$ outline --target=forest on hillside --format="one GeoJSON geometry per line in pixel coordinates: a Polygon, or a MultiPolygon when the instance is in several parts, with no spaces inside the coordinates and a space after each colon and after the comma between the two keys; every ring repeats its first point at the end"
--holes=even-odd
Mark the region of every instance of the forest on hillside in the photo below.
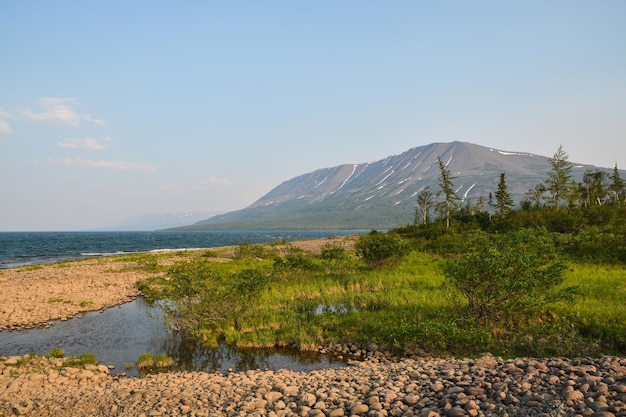
{"type": "Polygon", "coordinates": [[[440,254],[459,252],[468,234],[484,233],[495,237],[522,229],[533,229],[549,237],[562,255],[578,261],[621,263],[626,263],[626,183],[621,177],[617,165],[611,174],[597,169],[585,171],[582,182],[575,182],[571,174],[572,166],[562,145],[550,160],[551,170],[547,172],[545,178],[533,188],[528,190],[519,207],[515,207],[507,188],[506,173],[501,173],[495,194],[482,197],[477,202],[463,201],[454,193],[454,178],[439,159],[439,191],[423,188],[417,195],[414,223],[409,226],[398,228],[396,232],[412,240],[413,245],[440,254]]]}

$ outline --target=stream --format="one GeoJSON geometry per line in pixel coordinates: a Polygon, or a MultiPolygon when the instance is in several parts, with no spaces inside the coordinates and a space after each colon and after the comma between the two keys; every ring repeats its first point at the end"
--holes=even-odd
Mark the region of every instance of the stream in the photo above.
{"type": "Polygon", "coordinates": [[[160,309],[152,306],[141,297],[131,302],[99,312],[90,312],[79,315],[68,321],[55,321],[53,327],[20,331],[0,331],[0,356],[24,355],[30,353],[41,355],[47,354],[55,347],[63,349],[66,356],[88,353],[95,354],[98,360],[107,365],[114,365],[113,374],[125,373],[129,376],[140,376],[135,368],[126,369],[126,364],[135,364],[142,353],[162,354],[173,357],[174,364],[172,371],[196,371],[213,372],[244,371],[252,369],[268,369],[272,370],[287,369],[302,371],[345,366],[345,363],[332,357],[318,354],[303,353],[296,350],[280,349],[241,349],[223,344],[216,349],[206,348],[196,340],[182,332],[173,332],[165,323],[160,309]]]}

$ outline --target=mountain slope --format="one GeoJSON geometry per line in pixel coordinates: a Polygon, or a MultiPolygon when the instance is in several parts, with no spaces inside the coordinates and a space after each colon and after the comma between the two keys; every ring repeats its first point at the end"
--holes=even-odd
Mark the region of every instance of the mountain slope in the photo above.
{"type": "MultiPolygon", "coordinates": [[[[495,194],[500,173],[505,172],[509,191],[516,202],[521,200],[525,192],[532,188],[545,177],[550,168],[548,157],[519,152],[509,152],[463,142],[436,143],[411,149],[399,155],[391,156],[379,161],[357,164],[350,164],[321,169],[285,181],[245,209],[215,216],[185,228],[189,230],[217,229],[348,229],[393,228],[413,221],[416,194],[428,184],[434,193],[439,192],[437,158],[440,157],[454,177],[453,181],[458,196],[465,200],[477,201],[482,195],[486,200],[490,192],[495,194]]],[[[572,175],[579,180],[586,169],[596,168],[589,165],[573,164],[572,175]]]]}

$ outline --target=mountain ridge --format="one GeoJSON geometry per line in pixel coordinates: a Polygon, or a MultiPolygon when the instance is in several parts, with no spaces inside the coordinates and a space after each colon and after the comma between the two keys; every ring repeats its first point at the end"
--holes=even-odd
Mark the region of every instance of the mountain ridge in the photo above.
{"type": "MultiPolygon", "coordinates": [[[[297,176],[280,184],[246,208],[218,215],[177,230],[284,229],[387,229],[411,223],[414,217],[415,199],[420,190],[427,186],[437,194],[439,171],[436,158],[441,158],[452,175],[457,195],[464,200],[477,201],[481,196],[487,199],[490,192],[495,194],[500,173],[506,172],[507,187],[514,201],[518,204],[527,191],[543,180],[550,169],[549,157],[523,152],[506,151],[465,142],[456,141],[447,143],[441,142],[412,148],[398,155],[392,155],[377,161],[323,168],[297,176]]],[[[579,182],[585,170],[598,168],[587,164],[572,163],[572,176],[579,182]]]]}

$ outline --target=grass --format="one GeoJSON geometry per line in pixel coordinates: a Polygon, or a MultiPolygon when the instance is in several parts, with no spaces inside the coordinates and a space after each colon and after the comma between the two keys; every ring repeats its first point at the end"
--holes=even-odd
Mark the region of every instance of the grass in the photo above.
{"type": "Polygon", "coordinates": [[[145,369],[150,368],[154,366],[154,359],[152,354],[150,353],[144,353],[139,356],[137,363],[135,365],[137,369],[145,369]]]}
{"type": "Polygon", "coordinates": [[[79,356],[70,356],[66,361],[64,365],[67,366],[81,366],[89,364],[95,365],[99,364],[99,362],[94,354],[87,353],[83,353],[79,356]]]}
{"type": "Polygon", "coordinates": [[[289,346],[306,350],[337,342],[374,343],[391,347],[405,353],[472,355],[487,351],[503,356],[574,356],[582,354],[624,354],[626,350],[626,273],[625,267],[569,263],[563,287],[577,286],[580,294],[573,304],[560,303],[549,306],[549,313],[535,321],[514,326],[504,324],[487,326],[477,323],[467,316],[464,303],[450,295],[441,272],[442,258],[413,250],[397,267],[377,270],[368,269],[349,251],[338,254],[336,259],[326,259],[283,245],[245,245],[235,248],[229,263],[224,261],[224,254],[194,254],[167,268],[165,274],[146,279],[139,285],[143,292],[153,299],[169,298],[175,305],[169,316],[185,325],[207,344],[215,346],[220,340],[243,347],[289,346]],[[236,306],[233,313],[218,310],[220,303],[229,308],[236,306]],[[191,320],[195,316],[220,318],[215,320],[191,320]]]}
{"type": "Polygon", "coordinates": [[[56,298],[52,298],[48,299],[48,303],[51,304],[56,303],[60,303],[71,304],[71,301],[63,299],[64,298],[58,297],[56,298]]]}
{"type": "Polygon", "coordinates": [[[29,265],[31,266],[26,266],[19,268],[18,272],[32,271],[36,270],[43,269],[44,266],[42,265],[29,265]]]}
{"type": "Polygon", "coordinates": [[[50,358],[63,358],[65,353],[66,352],[62,349],[57,347],[55,347],[51,349],[51,350],[46,356],[50,358]]]}
{"type": "Polygon", "coordinates": [[[566,284],[577,286],[580,295],[573,306],[559,306],[562,314],[570,313],[600,323],[614,323],[626,326],[626,277],[626,268],[617,266],[608,266],[585,264],[571,264],[566,274],[566,284]]]}
{"type": "MultiPolygon", "coordinates": [[[[173,367],[173,359],[172,357],[160,354],[154,355],[151,353],[147,352],[140,355],[137,362],[134,366],[143,374],[157,372],[173,367]]],[[[132,369],[133,364],[127,364],[125,369],[132,369]]]]}

